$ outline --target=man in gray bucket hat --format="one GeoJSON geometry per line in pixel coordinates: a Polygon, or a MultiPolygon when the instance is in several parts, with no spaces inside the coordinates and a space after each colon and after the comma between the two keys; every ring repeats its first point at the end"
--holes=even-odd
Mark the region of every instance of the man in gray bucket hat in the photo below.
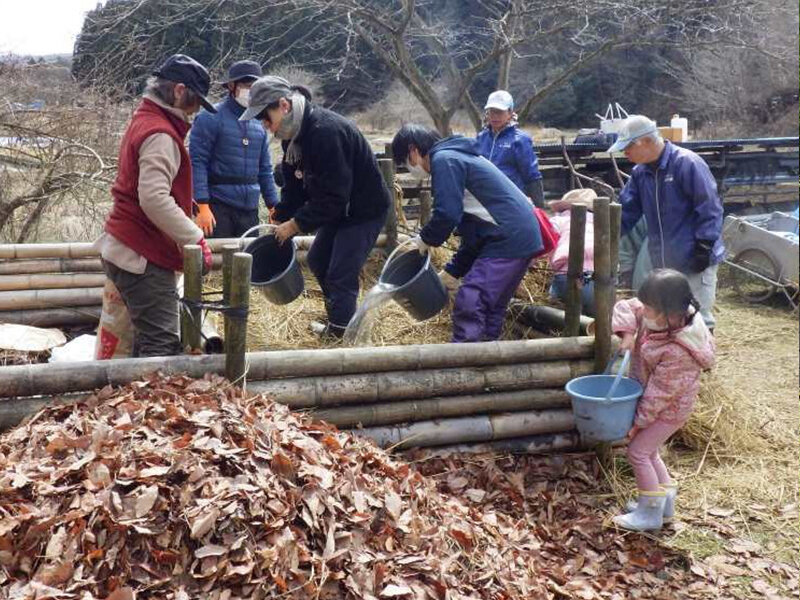
{"type": "Polygon", "coordinates": [[[216,106],[217,114],[202,113],[195,119],[190,138],[190,153],[192,162],[195,199],[198,205],[197,223],[208,236],[221,238],[238,237],[259,223],[259,198],[263,197],[266,206],[271,212],[278,200],[273,177],[268,135],[260,123],[255,119],[239,120],[249,105],[250,87],[262,74],[261,66],[255,61],[243,60],[231,64],[226,80],[221,84],[228,89],[228,96],[216,106]]]}
{"type": "Polygon", "coordinates": [[[284,182],[280,203],[276,207],[272,220],[278,224],[275,237],[282,243],[299,233],[317,232],[307,258],[309,267],[319,282],[326,301],[327,323],[312,324],[312,329],[326,337],[340,339],[355,312],[359,288],[359,274],[385,222],[390,202],[390,196],[369,143],[351,121],[311,102],[311,92],[303,86],[295,85],[280,77],[264,76],[251,86],[250,105],[239,119],[259,119],[270,132],[282,141],[284,155],[280,167],[284,182]]]}
{"type": "Polygon", "coordinates": [[[724,256],[724,248],[721,237],[723,210],[715,179],[705,161],[697,154],[663,139],[654,121],[642,115],[631,115],[622,125],[617,141],[609,148],[609,152],[624,152],[626,157],[635,164],[630,179],[620,194],[622,209],[622,235],[627,235],[644,215],[648,230],[648,248],[654,268],[671,268],[681,271],[687,276],[694,295],[700,303],[702,317],[712,331],[715,323],[712,309],[715,301],[718,267],[724,256]]]}

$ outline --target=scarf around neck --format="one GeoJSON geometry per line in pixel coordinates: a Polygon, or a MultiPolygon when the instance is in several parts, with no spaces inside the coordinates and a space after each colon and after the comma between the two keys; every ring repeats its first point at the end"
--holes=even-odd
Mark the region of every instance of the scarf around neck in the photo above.
{"type": "Polygon", "coordinates": [[[283,119],[278,129],[275,133],[275,137],[284,140],[290,140],[285,155],[285,159],[287,163],[295,166],[299,164],[302,157],[302,152],[301,145],[297,142],[297,137],[302,127],[303,120],[306,104],[306,97],[299,93],[296,93],[291,97],[292,109],[283,119]]]}

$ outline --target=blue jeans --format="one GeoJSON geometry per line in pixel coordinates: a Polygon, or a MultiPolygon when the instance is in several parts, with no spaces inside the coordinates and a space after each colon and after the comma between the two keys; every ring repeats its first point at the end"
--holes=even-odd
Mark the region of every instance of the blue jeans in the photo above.
{"type": "MultiPolygon", "coordinates": [[[[588,316],[594,316],[594,282],[590,280],[584,282],[581,289],[581,299],[582,313],[588,316]]],[[[551,298],[566,301],[567,281],[567,274],[556,274],[553,278],[549,292],[551,298]]]]}
{"type": "Polygon", "coordinates": [[[314,242],[308,252],[308,266],[317,279],[324,295],[329,324],[333,327],[345,329],[355,312],[359,290],[359,278],[360,272],[370,253],[386,220],[386,216],[382,214],[379,218],[362,223],[325,225],[317,231],[314,242]]]}

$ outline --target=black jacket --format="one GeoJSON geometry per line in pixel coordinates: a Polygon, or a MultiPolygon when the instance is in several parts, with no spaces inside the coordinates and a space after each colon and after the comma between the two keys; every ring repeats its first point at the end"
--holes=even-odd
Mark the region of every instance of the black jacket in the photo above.
{"type": "MultiPolygon", "coordinates": [[[[293,217],[302,232],[309,233],[324,225],[337,224],[355,224],[372,220],[386,214],[390,205],[390,196],[369,143],[352,122],[333,112],[309,103],[306,107],[302,126],[298,138],[302,151],[301,165],[293,166],[283,161],[281,165],[284,182],[280,202],[277,206],[275,218],[282,223],[293,217]]],[[[283,142],[284,153],[289,143],[283,142]]]]}

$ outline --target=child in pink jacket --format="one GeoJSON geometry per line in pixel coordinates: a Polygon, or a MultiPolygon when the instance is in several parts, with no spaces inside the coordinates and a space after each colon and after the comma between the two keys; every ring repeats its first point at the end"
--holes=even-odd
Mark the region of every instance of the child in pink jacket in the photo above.
{"type": "Polygon", "coordinates": [[[688,419],[698,395],[701,372],[713,366],[715,348],[713,338],[699,313],[699,304],[692,294],[687,278],[680,272],[670,269],[659,269],[652,272],[638,291],[637,298],[618,302],[614,309],[612,324],[614,332],[622,338],[621,349],[632,351],[632,376],[642,384],[644,391],[639,401],[633,426],[628,435],[627,455],[635,473],[639,495],[638,500],[630,506],[631,512],[615,517],[614,522],[622,528],[641,531],[660,529],[664,519],[672,519],[677,488],[659,454],[659,449],[688,419]]]}

